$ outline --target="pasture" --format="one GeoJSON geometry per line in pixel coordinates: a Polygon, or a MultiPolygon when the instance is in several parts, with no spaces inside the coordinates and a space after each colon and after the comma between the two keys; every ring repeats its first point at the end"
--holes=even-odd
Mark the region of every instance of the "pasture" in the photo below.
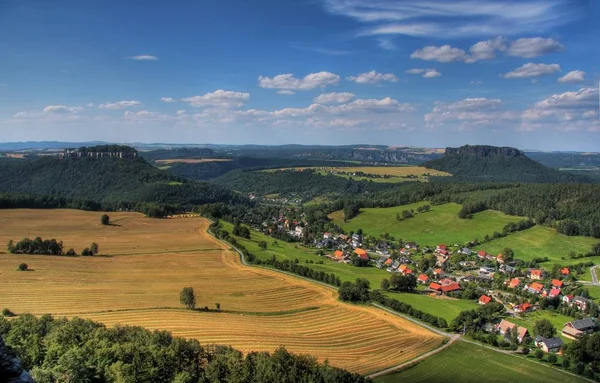
{"type": "Polygon", "coordinates": [[[537,383],[557,382],[572,383],[587,382],[582,378],[567,374],[557,369],[552,369],[538,363],[530,361],[522,357],[513,356],[494,351],[484,347],[462,341],[458,341],[446,349],[413,367],[398,373],[374,379],[374,383],[421,383],[440,382],[469,383],[473,382],[482,383],[512,382],[537,383]]]}
{"type": "Polygon", "coordinates": [[[570,343],[573,341],[569,339],[560,335],[562,329],[566,323],[575,320],[568,316],[546,310],[539,310],[522,315],[521,318],[508,318],[508,320],[520,326],[524,327],[528,329],[531,336],[533,337],[533,329],[536,321],[543,319],[548,319],[554,326],[557,330],[557,336],[560,336],[565,343],[570,343]]]}
{"type": "Polygon", "coordinates": [[[432,315],[444,318],[449,323],[458,316],[461,311],[477,309],[479,306],[474,301],[444,297],[433,297],[428,295],[399,292],[385,292],[384,295],[410,305],[415,308],[432,315]]]}
{"type": "Polygon", "coordinates": [[[162,159],[154,161],[158,165],[168,165],[176,163],[180,163],[193,164],[197,163],[218,162],[229,162],[233,160],[231,159],[209,158],[183,158],[181,159],[162,159]]]}
{"type": "Polygon", "coordinates": [[[358,181],[369,181],[387,183],[395,183],[409,181],[427,181],[429,176],[452,176],[449,173],[417,166],[350,166],[344,167],[305,167],[287,168],[271,170],[266,171],[271,172],[279,170],[294,170],[298,171],[313,170],[323,175],[330,174],[358,181]]]}
{"type": "Polygon", "coordinates": [[[347,232],[362,228],[364,233],[377,237],[387,233],[396,238],[405,241],[415,241],[421,245],[434,246],[438,244],[446,244],[450,245],[464,243],[476,239],[482,240],[487,235],[491,235],[496,231],[501,232],[506,223],[519,221],[523,217],[510,216],[497,211],[488,210],[474,214],[472,219],[461,219],[457,216],[462,206],[455,203],[449,203],[441,205],[431,205],[431,211],[423,213],[415,213],[413,218],[397,221],[396,216],[406,210],[411,210],[429,203],[424,202],[388,208],[365,208],[360,210],[360,214],[348,222],[344,222],[342,211],[335,212],[328,216],[347,232]]]}
{"type": "Polygon", "coordinates": [[[66,210],[1,210],[0,215],[0,242],[38,236],[63,240],[66,248],[74,247],[79,251],[93,241],[97,242],[104,257],[79,257],[0,254],[0,308],[6,307],[17,313],[49,314],[89,318],[109,325],[124,324],[172,331],[175,335],[194,338],[205,344],[227,344],[244,351],[272,350],[283,344],[292,352],[310,354],[335,366],[361,373],[373,372],[411,359],[439,345],[441,337],[408,321],[372,307],[350,305],[337,301],[337,290],[269,270],[242,265],[237,255],[220,242],[205,233],[209,222],[201,218],[151,220],[136,213],[109,213],[114,226],[102,226],[99,219],[103,213],[66,210]],[[212,309],[220,302],[222,313],[184,310],[179,302],[179,291],[186,286],[194,287],[199,307],[207,306],[212,309]],[[19,272],[16,265],[26,262],[33,271],[19,272]]]}

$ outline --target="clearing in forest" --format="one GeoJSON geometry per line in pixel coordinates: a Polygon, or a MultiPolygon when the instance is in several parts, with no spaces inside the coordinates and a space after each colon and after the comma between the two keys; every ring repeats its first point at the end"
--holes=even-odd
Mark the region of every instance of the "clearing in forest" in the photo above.
{"type": "Polygon", "coordinates": [[[440,345],[442,337],[408,321],[372,307],[350,305],[338,301],[335,289],[269,270],[242,265],[237,254],[206,233],[209,222],[201,218],[152,220],[136,213],[108,213],[114,226],[102,226],[99,219],[103,213],[68,210],[0,210],[0,243],[30,237],[55,238],[63,241],[66,249],[73,247],[79,252],[93,242],[97,242],[104,257],[79,257],[0,254],[0,307],[6,307],[17,313],[49,314],[89,318],[109,325],[124,324],[172,331],[175,335],[194,338],[205,344],[226,344],[245,351],[273,350],[281,344],[293,352],[310,354],[335,366],[361,373],[369,373],[407,361],[440,345]],[[218,301],[224,313],[184,310],[179,303],[179,290],[187,286],[195,288],[198,306],[214,309],[218,301]],[[16,267],[23,261],[34,271],[19,272],[16,267]]]}
{"type": "Polygon", "coordinates": [[[393,183],[409,181],[427,181],[429,176],[451,176],[451,174],[446,172],[426,168],[418,166],[365,166],[347,167],[306,167],[286,168],[271,170],[266,170],[266,172],[271,172],[281,170],[294,170],[298,171],[313,170],[323,175],[328,174],[332,174],[338,176],[352,179],[358,181],[364,180],[369,181],[387,183],[393,183]]]}
{"type": "Polygon", "coordinates": [[[196,163],[217,162],[229,162],[233,160],[231,159],[208,158],[191,159],[193,158],[184,158],[182,159],[163,159],[157,160],[155,161],[157,165],[166,165],[176,163],[185,163],[192,164],[196,163]]]}

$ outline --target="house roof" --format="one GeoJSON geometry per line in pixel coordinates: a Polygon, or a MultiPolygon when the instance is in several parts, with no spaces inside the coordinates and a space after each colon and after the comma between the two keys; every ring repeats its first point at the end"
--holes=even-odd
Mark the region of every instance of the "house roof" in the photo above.
{"type": "Polygon", "coordinates": [[[570,302],[573,298],[573,294],[567,294],[569,295],[565,295],[565,299],[566,297],[570,302]]]}
{"type": "Polygon", "coordinates": [[[434,274],[442,274],[442,270],[441,268],[438,268],[434,269],[434,274]]]}
{"type": "Polygon", "coordinates": [[[535,282],[530,285],[530,288],[539,292],[539,291],[543,290],[544,287],[543,284],[536,282],[535,282]]]}
{"type": "Polygon", "coordinates": [[[451,284],[445,285],[441,287],[442,292],[447,293],[445,292],[450,292],[459,290],[461,289],[459,284],[457,283],[453,283],[451,284]]]}
{"type": "Polygon", "coordinates": [[[363,249],[359,248],[357,248],[354,250],[355,254],[360,255],[368,254],[367,253],[367,251],[363,249]]]}
{"type": "Polygon", "coordinates": [[[442,286],[436,283],[432,283],[429,285],[429,289],[436,290],[441,290],[442,286]]]}
{"type": "Polygon", "coordinates": [[[564,275],[569,275],[570,273],[570,269],[567,267],[561,269],[561,274],[564,275]]]}
{"type": "Polygon", "coordinates": [[[543,271],[542,270],[532,269],[534,270],[530,270],[530,275],[532,276],[536,276],[541,277],[543,273],[543,271]]]}
{"type": "Polygon", "coordinates": [[[520,280],[518,278],[514,278],[510,281],[509,286],[509,287],[513,288],[519,285],[520,284],[520,280]]]}
{"type": "Polygon", "coordinates": [[[530,308],[531,308],[531,306],[530,304],[526,302],[526,303],[519,304],[515,309],[519,311],[525,312],[526,311],[530,308]]]}
{"type": "Polygon", "coordinates": [[[337,258],[342,258],[344,255],[343,251],[339,250],[337,250],[334,252],[334,256],[337,258]]]}
{"type": "Polygon", "coordinates": [[[543,343],[548,349],[552,349],[562,347],[563,343],[563,341],[559,338],[547,338],[549,339],[542,340],[541,343],[543,343]]]}
{"type": "Polygon", "coordinates": [[[484,295],[483,295],[479,298],[479,302],[484,303],[482,304],[487,304],[491,302],[492,298],[488,296],[484,295]]]}
{"type": "Polygon", "coordinates": [[[444,244],[441,244],[437,246],[437,248],[441,249],[445,249],[448,247],[444,244]]]}
{"type": "Polygon", "coordinates": [[[583,332],[572,327],[566,326],[562,329],[562,333],[566,335],[569,335],[573,337],[577,337],[583,333],[583,332]]]}
{"type": "Polygon", "coordinates": [[[555,297],[561,294],[561,290],[558,288],[554,288],[550,291],[549,295],[553,297],[555,297]]]}
{"type": "Polygon", "coordinates": [[[479,250],[477,254],[482,257],[486,256],[488,254],[483,250],[479,250]]]}
{"type": "Polygon", "coordinates": [[[571,326],[576,329],[581,331],[582,330],[586,330],[592,328],[596,326],[594,322],[589,318],[583,318],[585,319],[577,320],[570,322],[571,326]]]}
{"type": "Polygon", "coordinates": [[[420,274],[417,279],[420,281],[426,282],[425,281],[429,280],[429,277],[428,276],[424,274],[420,274]]]}
{"type": "Polygon", "coordinates": [[[553,279],[552,282],[552,286],[557,287],[562,287],[563,283],[561,280],[553,279]]]}
{"type": "Polygon", "coordinates": [[[393,260],[390,258],[388,258],[384,263],[387,265],[389,265],[393,263],[393,260]]]}
{"type": "Polygon", "coordinates": [[[517,328],[518,336],[521,340],[522,339],[527,335],[528,331],[527,329],[523,327],[519,327],[515,324],[506,320],[503,319],[498,326],[499,330],[505,333],[508,329],[510,329],[517,328]]]}

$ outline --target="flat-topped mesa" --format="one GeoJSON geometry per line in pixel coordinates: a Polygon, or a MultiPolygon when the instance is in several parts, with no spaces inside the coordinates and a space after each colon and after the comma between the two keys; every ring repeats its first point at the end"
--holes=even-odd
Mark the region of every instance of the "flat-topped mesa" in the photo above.
{"type": "Polygon", "coordinates": [[[445,151],[445,155],[471,155],[479,157],[484,158],[492,156],[515,157],[523,157],[525,156],[524,152],[512,147],[498,147],[486,145],[466,145],[458,148],[454,148],[448,147],[445,151]]]}
{"type": "Polygon", "coordinates": [[[76,149],[65,149],[61,156],[63,158],[81,158],[85,157],[100,158],[137,158],[138,154],[137,150],[129,146],[117,145],[100,145],[102,146],[88,147],[83,147],[76,149]]]}

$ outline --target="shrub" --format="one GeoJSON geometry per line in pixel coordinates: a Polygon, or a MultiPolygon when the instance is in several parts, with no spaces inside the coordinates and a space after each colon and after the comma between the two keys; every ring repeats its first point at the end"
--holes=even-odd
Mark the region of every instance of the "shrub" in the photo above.
{"type": "Polygon", "coordinates": [[[101,224],[104,225],[109,225],[110,221],[110,217],[106,214],[104,214],[103,216],[102,214],[101,220],[101,224]]]}
{"type": "Polygon", "coordinates": [[[548,357],[548,361],[553,364],[557,362],[557,356],[554,354],[550,354],[548,357]]]}
{"type": "Polygon", "coordinates": [[[26,263],[22,263],[18,266],[18,270],[21,271],[27,271],[28,269],[28,265],[26,263]]]}
{"type": "Polygon", "coordinates": [[[6,317],[12,317],[16,315],[12,312],[12,311],[7,308],[4,308],[2,311],[2,315],[6,317]]]}
{"type": "Polygon", "coordinates": [[[538,360],[542,360],[544,357],[544,353],[543,351],[538,349],[537,351],[536,349],[535,356],[538,360]]]}

